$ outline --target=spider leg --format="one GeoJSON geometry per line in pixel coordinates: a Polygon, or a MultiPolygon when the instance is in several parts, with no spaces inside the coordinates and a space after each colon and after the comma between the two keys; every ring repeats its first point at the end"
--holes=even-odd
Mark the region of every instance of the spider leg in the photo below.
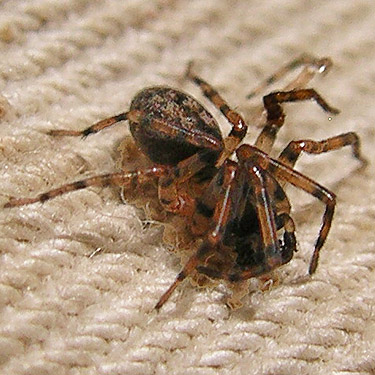
{"type": "Polygon", "coordinates": [[[47,134],[54,136],[80,136],[85,137],[91,134],[96,133],[121,121],[129,120],[137,122],[141,112],[137,110],[134,110],[126,112],[108,118],[100,121],[81,131],[67,130],[50,130],[47,134]]]}
{"type": "Polygon", "coordinates": [[[280,162],[293,168],[302,151],[311,154],[317,154],[337,150],[347,146],[351,146],[353,156],[359,160],[364,167],[368,162],[361,154],[360,149],[360,140],[357,134],[353,132],[349,132],[320,141],[307,140],[291,141],[285,149],[281,153],[278,159],[280,162]]]}
{"type": "Polygon", "coordinates": [[[233,196],[232,192],[237,190],[236,184],[237,166],[234,162],[228,161],[223,166],[224,172],[221,181],[214,180],[220,183],[220,199],[217,200],[209,231],[203,243],[198,249],[188,260],[177,276],[175,280],[167,290],[161,297],[155,307],[155,309],[160,309],[180,283],[186,279],[196,268],[200,264],[204,263],[214,252],[223,239],[223,235],[232,215],[232,200],[233,196]]]}
{"type": "Polygon", "coordinates": [[[303,54],[298,57],[294,59],[281,68],[272,75],[268,77],[255,88],[252,92],[247,95],[248,100],[249,99],[259,94],[263,91],[268,87],[281,79],[290,72],[302,66],[304,67],[303,71],[291,82],[284,88],[284,91],[303,87],[313,78],[315,74],[320,73],[326,72],[332,66],[332,62],[330,58],[320,58],[320,59],[308,54],[303,54]]]}
{"type": "Polygon", "coordinates": [[[339,114],[338,110],[330,106],[314,89],[295,89],[297,90],[273,92],[263,97],[264,106],[267,112],[267,123],[259,135],[255,143],[255,146],[265,152],[270,152],[276,138],[278,132],[283,125],[285,118],[285,114],[281,105],[286,102],[293,102],[309,100],[315,100],[318,105],[325,111],[332,114],[339,114]]]}
{"type": "Polygon", "coordinates": [[[255,147],[248,145],[241,145],[236,152],[238,158],[240,161],[251,160],[272,175],[279,179],[289,183],[300,189],[312,195],[323,202],[326,206],[319,234],[315,244],[313,255],[310,262],[309,271],[310,275],[315,272],[317,265],[320,251],[325,242],[330,229],[336,203],[336,198],[335,194],[311,179],[298,172],[287,165],[277,160],[271,158],[265,153],[255,147]]]}
{"type": "Polygon", "coordinates": [[[255,205],[260,231],[265,257],[267,260],[266,264],[257,265],[257,269],[251,271],[256,275],[264,273],[276,267],[281,264],[281,257],[280,248],[277,235],[277,227],[273,207],[267,187],[267,174],[264,170],[254,163],[247,161],[246,164],[247,174],[250,180],[254,190],[255,205]]]}
{"type": "Polygon", "coordinates": [[[226,101],[221,96],[211,85],[192,72],[192,61],[188,65],[186,73],[186,77],[193,81],[193,82],[199,86],[202,92],[211,102],[216,108],[222,112],[222,113],[232,125],[232,128],[229,134],[224,141],[225,148],[216,163],[217,167],[221,166],[224,162],[234,151],[245,136],[247,132],[247,125],[245,121],[239,113],[230,108],[226,101]]]}
{"type": "Polygon", "coordinates": [[[72,191],[86,188],[92,186],[102,187],[111,186],[117,186],[130,188],[138,184],[141,184],[163,175],[166,173],[166,167],[162,166],[155,166],[142,170],[138,170],[127,172],[113,173],[96,176],[67,184],[39,195],[34,198],[12,198],[3,206],[6,208],[31,204],[37,202],[44,202],[48,200],[72,191]]]}
{"type": "MultiPolygon", "coordinates": [[[[233,168],[237,168],[237,164],[229,159],[228,159],[222,167],[217,172],[202,194],[196,198],[196,202],[195,209],[192,216],[192,220],[190,224],[190,230],[194,236],[204,236],[211,228],[217,202],[219,202],[223,195],[223,185],[228,168],[233,168]],[[228,166],[233,165],[232,167],[228,166]]],[[[241,186],[243,181],[242,174],[240,174],[236,179],[236,189],[234,193],[232,188],[231,207],[231,215],[229,221],[238,216],[238,212],[241,211],[241,203],[246,203],[241,201],[241,194],[238,190],[239,186],[241,186]]]]}
{"type": "MultiPolygon", "coordinates": [[[[273,268],[263,266],[263,267],[243,269],[238,267],[231,272],[221,272],[209,266],[198,266],[197,269],[200,273],[212,278],[227,280],[231,282],[239,282],[247,279],[265,274],[278,266],[288,263],[292,259],[293,253],[297,251],[296,247],[295,226],[293,219],[291,218],[289,214],[284,213],[276,217],[276,221],[284,230],[283,240],[284,240],[280,250],[280,257],[278,257],[277,262],[273,264],[273,268]]],[[[268,254],[265,253],[267,261],[268,254]]]]}

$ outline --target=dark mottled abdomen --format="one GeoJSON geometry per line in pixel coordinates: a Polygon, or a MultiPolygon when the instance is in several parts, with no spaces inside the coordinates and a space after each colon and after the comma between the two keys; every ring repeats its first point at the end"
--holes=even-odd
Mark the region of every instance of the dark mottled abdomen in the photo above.
{"type": "Polygon", "coordinates": [[[209,112],[192,97],[179,91],[166,87],[152,87],[140,91],[132,101],[130,110],[136,110],[142,113],[138,122],[130,121],[130,130],[139,147],[153,162],[168,165],[174,165],[202,149],[210,149],[218,155],[223,148],[223,139],[219,128],[215,120],[209,112]]]}

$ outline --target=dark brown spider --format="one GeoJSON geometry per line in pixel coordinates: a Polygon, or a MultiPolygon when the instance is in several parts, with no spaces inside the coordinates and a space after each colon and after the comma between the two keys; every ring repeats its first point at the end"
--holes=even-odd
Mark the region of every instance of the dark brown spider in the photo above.
{"type": "Polygon", "coordinates": [[[217,123],[210,113],[192,97],[180,91],[166,87],[153,87],[142,90],[134,98],[128,111],[101,121],[82,131],[53,130],[48,133],[57,136],[88,136],[121,121],[128,120],[136,146],[151,161],[142,168],[97,176],[62,186],[33,198],[10,199],[5,208],[45,201],[68,192],[92,186],[119,186],[131,192],[146,184],[157,184],[159,204],[165,212],[179,218],[179,225],[184,225],[191,238],[198,238],[196,249],[189,256],[177,278],[156,304],[157,310],[165,303],[178,284],[194,273],[235,284],[253,277],[259,277],[290,261],[296,249],[295,226],[290,214],[290,204],[283,188],[284,183],[289,183],[321,200],[326,206],[320,230],[309,267],[310,275],[316,270],[319,254],[330,229],[336,201],[335,194],[293,168],[301,152],[316,154],[336,150],[350,144],[354,156],[365,166],[366,160],[360,155],[360,142],[356,133],[350,132],[320,141],[302,140],[290,142],[277,159],[272,159],[269,155],[277,134],[284,123],[285,115],[281,105],[286,102],[313,100],[325,111],[334,114],[338,113],[313,89],[300,88],[312,77],[309,67],[323,70],[330,66],[330,59],[315,59],[309,56],[301,56],[279,71],[258,88],[255,93],[278,79],[290,70],[301,65],[306,68],[291,85],[291,89],[269,93],[263,99],[267,120],[254,145],[240,144],[247,132],[247,125],[243,118],[231,108],[211,85],[192,73],[190,64],[186,76],[201,88],[203,93],[231,124],[232,128],[228,136],[223,138],[217,123]],[[237,161],[229,159],[234,154],[237,161]]]}

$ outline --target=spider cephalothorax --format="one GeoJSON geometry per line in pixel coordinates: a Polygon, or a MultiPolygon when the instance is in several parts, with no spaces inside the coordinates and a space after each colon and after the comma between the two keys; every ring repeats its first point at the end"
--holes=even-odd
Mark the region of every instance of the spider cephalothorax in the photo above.
{"type": "Polygon", "coordinates": [[[228,136],[223,137],[216,121],[210,113],[192,97],[178,90],[167,87],[153,87],[142,90],[134,98],[128,111],[99,122],[82,131],[52,130],[50,135],[85,136],[97,132],[120,121],[127,120],[136,145],[149,161],[143,167],[89,178],[66,185],[33,198],[10,199],[5,207],[19,206],[36,202],[42,202],[65,193],[90,186],[119,186],[129,191],[136,191],[139,186],[152,183],[158,187],[158,204],[165,213],[177,217],[180,223],[184,223],[190,237],[199,239],[197,248],[188,258],[175,281],[159,300],[155,308],[160,308],[167,300],[179,283],[195,272],[211,279],[225,280],[229,283],[238,283],[253,277],[261,276],[290,261],[296,249],[295,226],[290,213],[290,204],[283,188],[284,183],[289,183],[321,200],[326,206],[320,231],[315,246],[309,269],[310,275],[316,270],[319,254],[330,229],[336,201],[334,194],[316,182],[295,170],[294,166],[301,152],[317,154],[334,150],[350,145],[354,156],[365,165],[365,159],[361,157],[359,137],[354,133],[350,132],[320,141],[302,140],[290,142],[276,160],[268,156],[279,130],[284,123],[285,116],[281,104],[312,99],[325,111],[334,114],[338,113],[313,89],[301,88],[308,82],[312,75],[309,69],[325,70],[330,64],[330,60],[304,56],[295,60],[268,79],[268,83],[274,82],[292,68],[302,65],[305,69],[296,80],[283,91],[272,92],[263,98],[267,120],[254,145],[240,144],[247,133],[247,125],[244,119],[230,107],[212,86],[192,73],[190,64],[186,76],[200,87],[203,93],[233,126],[228,136]]]}

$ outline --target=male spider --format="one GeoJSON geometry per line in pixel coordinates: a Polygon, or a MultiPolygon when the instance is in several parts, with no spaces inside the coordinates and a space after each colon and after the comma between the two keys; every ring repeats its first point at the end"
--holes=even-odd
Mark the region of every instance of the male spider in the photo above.
{"type": "Polygon", "coordinates": [[[183,218],[192,237],[200,238],[196,251],[190,256],[175,280],[155,306],[158,310],[167,300],[178,284],[193,273],[197,272],[210,278],[235,283],[266,274],[291,260],[296,249],[295,226],[290,214],[290,203],[283,189],[284,183],[289,183],[321,200],[326,206],[321,226],[309,267],[310,275],[316,270],[319,254],[330,229],[336,202],[335,194],[293,168],[301,152],[316,154],[336,150],[350,144],[354,156],[365,166],[366,160],[360,155],[360,142],[356,133],[350,132],[320,141],[302,140],[290,142],[276,160],[269,155],[277,134],[284,123],[285,115],[281,105],[286,102],[313,100],[325,111],[334,114],[339,111],[332,107],[313,89],[302,88],[311,78],[310,67],[323,71],[331,65],[330,59],[318,59],[302,55],[267,80],[255,92],[275,81],[296,66],[306,66],[304,71],[286,90],[274,92],[262,97],[267,117],[266,123],[254,145],[240,144],[247,132],[247,125],[244,119],[232,109],[212,86],[193,73],[190,64],[185,75],[200,87],[201,91],[232,125],[229,135],[223,138],[217,122],[207,110],[190,95],[168,87],[153,87],[142,90],[133,98],[129,111],[101,121],[82,131],[62,130],[51,130],[48,134],[56,136],[88,136],[123,120],[129,121],[131,133],[139,150],[150,159],[149,167],[96,176],[62,186],[33,198],[11,198],[5,207],[12,207],[45,201],[68,192],[92,186],[106,186],[113,185],[133,190],[138,186],[157,181],[159,202],[165,211],[183,218]],[[237,161],[230,160],[231,155],[236,155],[237,161]]]}

